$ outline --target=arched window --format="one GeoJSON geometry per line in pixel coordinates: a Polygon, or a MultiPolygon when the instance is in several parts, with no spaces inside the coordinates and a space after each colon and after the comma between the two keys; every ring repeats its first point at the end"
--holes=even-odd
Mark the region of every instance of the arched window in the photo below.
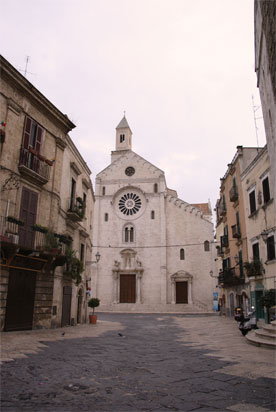
{"type": "Polygon", "coordinates": [[[156,182],[154,185],[154,193],[157,193],[158,191],[158,185],[156,182]]]}
{"type": "Polygon", "coordinates": [[[126,225],[128,226],[125,226],[123,234],[123,238],[124,242],[128,243],[130,242],[134,242],[134,227],[130,225],[126,225]]]}
{"type": "Polygon", "coordinates": [[[120,143],[124,142],[125,140],[125,136],[126,135],[122,134],[120,136],[120,143]]]}
{"type": "Polygon", "coordinates": [[[180,260],[184,260],[185,258],[185,253],[183,248],[181,248],[180,251],[180,260]]]}
{"type": "Polygon", "coordinates": [[[151,219],[155,219],[155,211],[151,211],[151,219]]]}
{"type": "Polygon", "coordinates": [[[210,246],[209,241],[206,240],[204,243],[204,251],[210,251],[210,246]]]}
{"type": "Polygon", "coordinates": [[[104,196],[106,191],[104,186],[102,189],[102,195],[104,196]]]}
{"type": "Polygon", "coordinates": [[[108,220],[108,213],[105,213],[104,216],[104,221],[107,222],[108,220]]]}

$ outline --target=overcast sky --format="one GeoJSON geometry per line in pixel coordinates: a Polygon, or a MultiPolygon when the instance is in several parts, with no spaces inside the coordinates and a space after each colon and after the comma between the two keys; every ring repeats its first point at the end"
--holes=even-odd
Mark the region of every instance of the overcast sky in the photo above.
{"type": "MultiPolygon", "coordinates": [[[[207,202],[210,198],[213,209],[219,194],[220,180],[235,154],[237,145],[257,146],[252,103],[252,94],[257,107],[260,103],[254,68],[254,0],[35,0],[7,0],[1,2],[1,53],[15,68],[25,70],[26,56],[30,56],[27,78],[54,104],[77,125],[70,135],[91,170],[93,184],[96,175],[110,163],[110,152],[115,149],[115,130],[126,109],[126,116],[133,133],[133,150],[165,172],[168,187],[177,190],[179,197],[190,203],[207,202]]],[[[266,144],[262,119],[257,120],[260,147],[266,144]]],[[[255,117],[262,117],[261,109],[257,109],[255,117]]]]}

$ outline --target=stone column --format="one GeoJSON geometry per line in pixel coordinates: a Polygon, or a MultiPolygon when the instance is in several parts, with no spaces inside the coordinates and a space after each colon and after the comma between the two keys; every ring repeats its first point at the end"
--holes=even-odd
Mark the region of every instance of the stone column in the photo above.
{"type": "Polygon", "coordinates": [[[119,300],[118,291],[119,275],[119,272],[117,271],[113,271],[113,302],[114,304],[118,304],[119,300]]]}
{"type": "Polygon", "coordinates": [[[139,271],[136,275],[136,280],[137,294],[136,292],[137,296],[137,300],[136,303],[139,304],[141,303],[141,285],[142,273],[140,272],[139,271]]]}
{"type": "Polygon", "coordinates": [[[175,279],[171,279],[171,304],[176,304],[176,292],[175,287],[176,289],[176,284],[175,279]]]}

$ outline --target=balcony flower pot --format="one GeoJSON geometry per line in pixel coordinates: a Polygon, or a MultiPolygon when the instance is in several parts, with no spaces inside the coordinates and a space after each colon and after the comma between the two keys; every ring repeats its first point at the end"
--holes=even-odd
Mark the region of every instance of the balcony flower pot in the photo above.
{"type": "Polygon", "coordinates": [[[90,324],[96,324],[97,322],[97,315],[94,314],[95,307],[98,307],[100,304],[100,300],[97,298],[91,298],[88,302],[88,306],[93,309],[93,312],[89,314],[89,320],[90,324]]]}

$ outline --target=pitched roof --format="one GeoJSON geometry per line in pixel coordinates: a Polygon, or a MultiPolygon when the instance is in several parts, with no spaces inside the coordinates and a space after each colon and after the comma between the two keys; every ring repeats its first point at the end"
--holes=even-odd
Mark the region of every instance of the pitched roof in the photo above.
{"type": "Polygon", "coordinates": [[[124,116],[116,128],[116,129],[125,128],[129,128],[131,130],[129,126],[125,116],[124,116]]]}
{"type": "Polygon", "coordinates": [[[203,212],[204,215],[211,215],[212,213],[209,207],[209,204],[207,203],[201,203],[197,204],[193,204],[191,205],[199,209],[203,212]]]}

